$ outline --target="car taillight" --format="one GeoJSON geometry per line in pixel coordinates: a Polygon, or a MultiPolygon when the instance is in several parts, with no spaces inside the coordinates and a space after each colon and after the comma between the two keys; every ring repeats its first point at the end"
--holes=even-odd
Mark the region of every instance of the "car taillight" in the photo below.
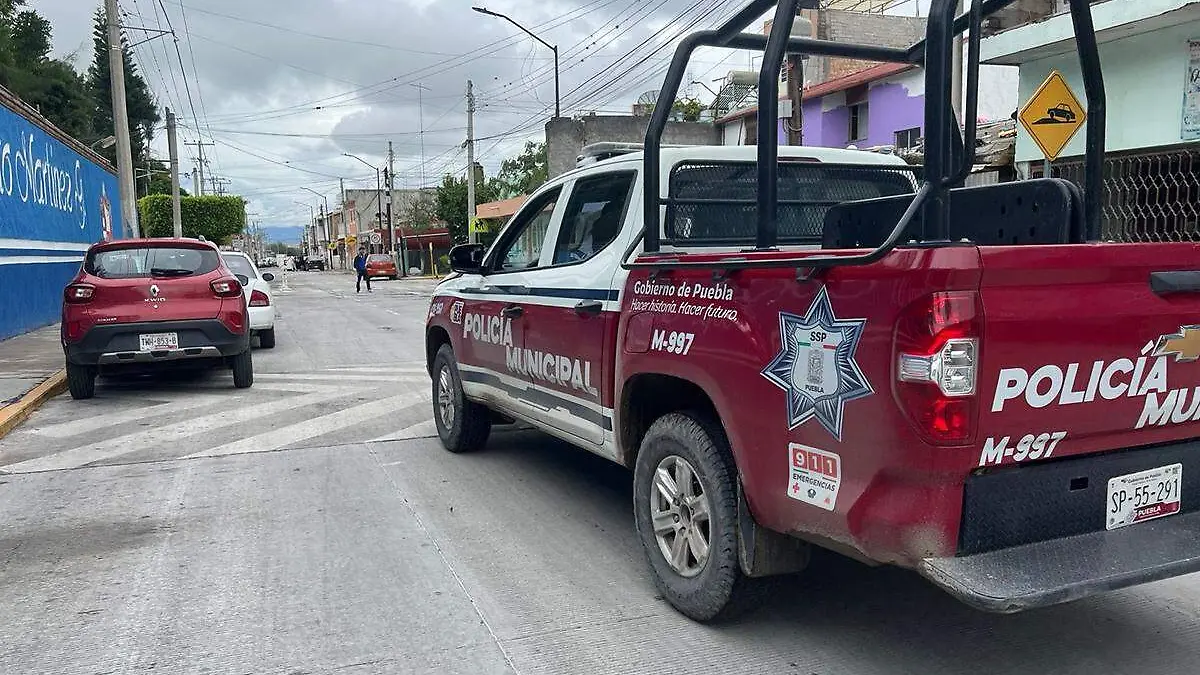
{"type": "Polygon", "coordinates": [[[253,290],[250,297],[249,305],[253,307],[259,307],[270,306],[270,299],[266,294],[259,290],[253,290]]]}
{"type": "Polygon", "coordinates": [[[64,292],[64,299],[67,303],[78,304],[86,303],[91,301],[95,294],[95,287],[89,284],[79,283],[75,283],[67,286],[64,292]]]}
{"type": "Polygon", "coordinates": [[[223,278],[212,281],[210,285],[214,293],[220,297],[234,297],[242,293],[242,288],[240,282],[236,279],[223,278]]]}
{"type": "Polygon", "coordinates": [[[934,445],[960,445],[969,443],[973,439],[977,405],[976,392],[981,332],[981,317],[977,293],[969,291],[937,292],[912,304],[903,312],[897,324],[895,343],[897,356],[896,391],[900,404],[925,439],[934,445]]]}

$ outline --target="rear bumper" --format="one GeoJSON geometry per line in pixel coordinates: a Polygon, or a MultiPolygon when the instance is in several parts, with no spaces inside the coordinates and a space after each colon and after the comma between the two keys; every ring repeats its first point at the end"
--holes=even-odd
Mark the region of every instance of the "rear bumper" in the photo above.
{"type": "Polygon", "coordinates": [[[924,559],[918,569],[921,574],[968,605],[987,612],[1008,613],[1075,600],[1091,595],[1200,571],[1200,513],[1194,512],[1151,521],[1111,531],[1099,531],[959,557],[924,559]]]}
{"type": "Polygon", "coordinates": [[[233,356],[247,350],[250,344],[250,330],[239,335],[232,332],[217,319],[97,325],[90,329],[79,342],[64,343],[64,350],[67,361],[77,365],[102,365],[139,364],[233,356]],[[176,332],[179,342],[179,349],[148,352],[140,350],[139,335],[147,333],[165,333],[176,332]]]}
{"type": "Polygon", "coordinates": [[[250,322],[250,329],[256,331],[269,329],[273,328],[276,315],[274,305],[262,307],[256,306],[248,307],[249,318],[250,322]]]}
{"type": "Polygon", "coordinates": [[[1186,441],[1002,469],[971,476],[965,482],[956,557],[926,557],[916,566],[921,574],[968,604],[987,611],[1007,613],[1070,601],[1094,594],[1200,571],[1200,441],[1186,441]],[[1106,530],[1107,485],[1113,477],[1174,464],[1182,464],[1181,513],[1112,530],[1106,530]]]}
{"type": "Polygon", "coordinates": [[[398,271],[394,268],[368,268],[366,274],[369,278],[380,278],[384,277],[389,278],[398,276],[398,271]]]}

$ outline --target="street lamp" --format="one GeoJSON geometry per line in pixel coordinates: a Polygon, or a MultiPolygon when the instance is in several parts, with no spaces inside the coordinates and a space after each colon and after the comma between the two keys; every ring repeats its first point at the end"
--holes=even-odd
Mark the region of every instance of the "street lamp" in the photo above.
{"type": "Polygon", "coordinates": [[[91,150],[96,150],[98,144],[102,148],[108,148],[114,145],[117,140],[115,136],[110,135],[94,142],[90,146],[91,150]]]}
{"type": "MultiPolygon", "coordinates": [[[[377,201],[376,205],[377,213],[377,222],[383,227],[383,194],[380,168],[376,167],[360,157],[349,153],[343,153],[343,156],[352,158],[369,167],[375,170],[377,179],[377,201]]],[[[394,248],[392,244],[391,225],[389,222],[383,229],[388,233],[388,238],[387,247],[394,248]]]]}
{"type": "MultiPolygon", "coordinates": [[[[326,244],[331,243],[329,238],[328,217],[329,213],[328,200],[326,196],[312,189],[302,185],[301,188],[321,198],[324,203],[322,210],[322,233],[326,244]]],[[[332,267],[332,252],[327,250],[326,255],[331,269],[332,267]]]]}
{"type": "Polygon", "coordinates": [[[503,14],[491,11],[483,7],[475,6],[471,9],[479,13],[488,15],[503,19],[512,24],[546,47],[552,50],[554,55],[555,87],[555,118],[561,117],[559,86],[559,54],[557,46],[550,44],[511,18],[503,14]]]}

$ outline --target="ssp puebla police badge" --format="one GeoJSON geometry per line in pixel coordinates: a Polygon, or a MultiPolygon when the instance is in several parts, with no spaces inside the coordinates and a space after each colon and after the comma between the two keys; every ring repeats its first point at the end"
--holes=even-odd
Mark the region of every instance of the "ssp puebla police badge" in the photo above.
{"type": "Polygon", "coordinates": [[[835,316],[826,289],[821,287],[804,317],[780,312],[781,350],[760,374],[786,393],[789,431],[814,418],[837,439],[841,441],[845,403],[874,394],[873,389],[855,360],[855,353],[866,324],[866,319],[842,320],[835,316]]]}

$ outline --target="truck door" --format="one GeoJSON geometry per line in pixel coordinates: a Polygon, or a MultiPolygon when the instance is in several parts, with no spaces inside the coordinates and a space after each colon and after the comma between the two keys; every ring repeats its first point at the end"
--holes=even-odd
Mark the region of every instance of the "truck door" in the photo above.
{"type": "Polygon", "coordinates": [[[458,349],[459,365],[465,391],[472,396],[492,400],[499,406],[519,414],[528,414],[529,399],[527,382],[523,373],[510,366],[522,354],[528,321],[526,304],[532,271],[540,265],[547,237],[556,212],[562,210],[560,202],[561,187],[555,187],[535,196],[516,214],[485,262],[486,273],[467,278],[460,292],[461,300],[451,304],[451,323],[461,324],[458,349]]]}
{"type": "Polygon", "coordinates": [[[528,273],[531,284],[525,310],[526,328],[524,349],[519,367],[540,393],[539,405],[546,423],[596,446],[601,453],[612,437],[612,356],[615,352],[615,335],[618,322],[618,292],[613,286],[625,244],[617,243],[624,224],[637,171],[625,170],[580,177],[571,186],[559,227],[553,233],[541,269],[528,273]]]}

